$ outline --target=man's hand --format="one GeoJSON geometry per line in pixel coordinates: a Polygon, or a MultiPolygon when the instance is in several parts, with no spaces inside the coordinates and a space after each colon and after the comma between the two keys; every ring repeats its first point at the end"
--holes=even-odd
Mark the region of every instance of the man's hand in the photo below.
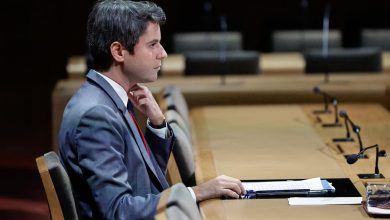
{"type": "Polygon", "coordinates": [[[154,125],[158,125],[162,124],[165,118],[161,110],[149,89],[145,86],[139,85],[140,84],[135,84],[130,90],[128,94],[128,96],[133,105],[134,106],[149,118],[150,122],[154,125]]]}
{"type": "Polygon", "coordinates": [[[241,194],[242,195],[247,193],[246,192],[240,180],[227,176],[221,175],[216,178],[201,184],[197,186],[191,187],[194,191],[196,198],[197,202],[198,202],[213,198],[219,198],[224,196],[232,198],[239,198],[241,194]]]}

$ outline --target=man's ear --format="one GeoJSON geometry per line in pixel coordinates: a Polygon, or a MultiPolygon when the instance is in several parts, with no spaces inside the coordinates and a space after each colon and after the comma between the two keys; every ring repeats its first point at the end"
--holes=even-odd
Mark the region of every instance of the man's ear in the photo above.
{"type": "Polygon", "coordinates": [[[112,55],[114,61],[120,63],[124,62],[124,56],[123,52],[124,48],[118,41],[114,41],[110,46],[111,55],[112,55]]]}

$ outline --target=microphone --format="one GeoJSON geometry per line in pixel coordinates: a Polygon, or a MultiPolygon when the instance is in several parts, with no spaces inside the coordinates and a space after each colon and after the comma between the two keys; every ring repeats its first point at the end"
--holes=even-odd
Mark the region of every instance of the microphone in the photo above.
{"type": "Polygon", "coordinates": [[[346,137],[344,138],[335,138],[334,137],[333,142],[353,142],[354,140],[355,139],[351,138],[349,127],[349,125],[348,120],[346,116],[347,116],[347,113],[344,111],[340,111],[339,116],[343,118],[344,118],[344,122],[346,129],[346,137]]]}
{"type": "MultiPolygon", "coordinates": [[[[348,126],[348,122],[351,126],[353,131],[356,135],[358,139],[359,145],[359,150],[360,152],[363,151],[363,145],[362,140],[360,134],[361,128],[359,126],[352,122],[352,121],[348,115],[347,112],[342,110],[339,114],[340,116],[341,117],[345,119],[346,128],[348,126]]],[[[362,153],[361,158],[367,158],[369,157],[365,154],[363,154],[362,153]]],[[[349,136],[349,126],[347,132],[347,139],[349,136]]],[[[348,157],[348,155],[345,156],[348,157]]]]}
{"type": "Polygon", "coordinates": [[[363,145],[362,140],[360,134],[361,129],[358,125],[354,124],[348,115],[346,111],[340,111],[340,117],[344,117],[350,124],[352,127],[352,129],[357,136],[358,138],[359,143],[360,151],[363,151],[363,145]]]}
{"type": "Polygon", "coordinates": [[[347,162],[349,164],[353,164],[359,159],[361,159],[365,151],[372,148],[376,148],[375,168],[375,172],[372,174],[358,174],[359,178],[364,179],[375,179],[384,178],[384,177],[379,171],[378,161],[379,153],[379,148],[378,144],[375,144],[375,145],[367,147],[363,149],[357,154],[353,154],[349,156],[348,155],[347,162]]]}
{"type": "Polygon", "coordinates": [[[334,107],[335,118],[335,122],[334,123],[326,124],[321,125],[324,127],[339,127],[343,126],[339,123],[338,106],[338,102],[336,98],[335,97],[331,97],[331,102],[334,107]]]}
{"type": "Polygon", "coordinates": [[[332,97],[328,94],[325,92],[321,91],[319,87],[317,86],[316,85],[313,89],[313,91],[315,94],[319,94],[323,96],[324,104],[324,110],[317,110],[313,111],[314,114],[318,114],[331,113],[331,112],[328,107],[328,102],[332,97]]]}

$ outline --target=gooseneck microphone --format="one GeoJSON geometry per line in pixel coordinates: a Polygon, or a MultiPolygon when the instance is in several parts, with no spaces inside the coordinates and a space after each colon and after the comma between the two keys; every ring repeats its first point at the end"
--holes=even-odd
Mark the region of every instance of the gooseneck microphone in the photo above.
{"type": "MultiPolygon", "coordinates": [[[[361,129],[358,125],[354,124],[348,115],[346,111],[340,111],[339,115],[341,116],[339,117],[345,118],[346,122],[346,126],[349,123],[351,126],[353,131],[356,135],[358,139],[359,145],[359,150],[360,152],[363,151],[363,145],[360,133],[361,129]]],[[[367,155],[362,153],[361,158],[363,158],[365,159],[369,157],[367,155]]],[[[344,155],[347,157],[350,155],[344,155]]]]}
{"type": "Polygon", "coordinates": [[[315,94],[319,94],[323,96],[324,105],[324,109],[322,110],[317,110],[313,111],[314,114],[318,114],[331,113],[330,109],[329,111],[328,103],[329,101],[332,97],[328,94],[325,92],[321,91],[319,87],[317,86],[316,85],[313,89],[313,91],[315,94]]]}
{"type": "Polygon", "coordinates": [[[352,129],[357,136],[359,143],[359,151],[363,151],[363,145],[362,140],[360,134],[361,129],[358,125],[354,124],[348,115],[346,111],[340,111],[339,115],[347,120],[347,123],[348,121],[352,128],[352,129]]]}
{"type": "Polygon", "coordinates": [[[339,122],[338,106],[338,102],[336,98],[335,97],[331,97],[331,102],[334,107],[335,118],[335,122],[334,123],[324,124],[321,126],[326,127],[340,127],[342,126],[339,122]]]}
{"type": "Polygon", "coordinates": [[[348,115],[347,114],[345,111],[340,111],[340,114],[339,112],[340,117],[344,118],[344,122],[346,130],[346,137],[342,138],[333,138],[333,142],[352,142],[355,140],[351,137],[350,132],[348,120],[348,117],[344,117],[348,115]]]}
{"type": "Polygon", "coordinates": [[[358,174],[359,178],[364,179],[373,179],[384,178],[384,177],[379,171],[378,161],[379,155],[379,148],[378,144],[375,144],[375,145],[367,147],[363,149],[357,154],[353,154],[349,156],[348,155],[347,162],[349,164],[354,164],[357,160],[362,158],[362,156],[366,150],[373,148],[376,148],[375,168],[375,172],[372,174],[358,174]]]}

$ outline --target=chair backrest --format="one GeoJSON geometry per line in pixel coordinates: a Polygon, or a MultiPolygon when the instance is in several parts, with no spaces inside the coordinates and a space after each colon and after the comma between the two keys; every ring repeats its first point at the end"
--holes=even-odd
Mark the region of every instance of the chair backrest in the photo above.
{"type": "Polygon", "coordinates": [[[192,139],[191,132],[191,128],[190,126],[182,117],[177,111],[171,109],[171,110],[166,111],[164,114],[167,122],[170,123],[176,123],[184,132],[187,136],[190,141],[192,139]]]}
{"type": "Polygon", "coordinates": [[[197,52],[185,53],[185,75],[209,75],[232,74],[257,74],[260,72],[259,53],[256,51],[227,51],[224,53],[217,51],[201,51],[197,52]]]}
{"type": "Polygon", "coordinates": [[[176,139],[173,148],[173,155],[176,161],[180,174],[181,178],[183,182],[186,186],[193,186],[196,184],[195,175],[195,163],[193,153],[192,145],[190,141],[185,133],[180,127],[177,123],[173,122],[170,125],[175,135],[176,139]]]}
{"type": "Polygon", "coordinates": [[[61,163],[56,153],[52,151],[47,153],[40,157],[36,158],[37,165],[43,184],[49,205],[50,212],[53,220],[66,219],[81,219],[78,215],[71,184],[69,177],[61,163]]]}
{"type": "Polygon", "coordinates": [[[381,51],[377,48],[351,48],[349,49],[339,49],[329,50],[328,59],[323,56],[322,50],[314,50],[307,51],[304,55],[306,65],[305,70],[306,73],[342,72],[344,73],[355,72],[382,72],[382,60],[381,51]]]}
{"type": "Polygon", "coordinates": [[[157,220],[166,220],[164,219],[173,220],[202,220],[199,210],[195,201],[192,197],[189,191],[182,183],[178,183],[167,189],[162,192],[161,195],[160,200],[157,206],[155,218],[157,220]]]}
{"type": "Polygon", "coordinates": [[[189,126],[190,128],[189,116],[189,112],[187,103],[181,91],[177,86],[173,85],[164,88],[163,94],[164,98],[162,106],[166,113],[169,110],[174,110],[179,113],[179,114],[186,124],[188,128],[189,126]]]}
{"type": "MultiPolygon", "coordinates": [[[[322,38],[323,34],[322,30],[308,30],[304,31],[298,30],[280,30],[272,32],[272,50],[275,52],[296,52],[303,51],[307,49],[322,48],[322,38]]],[[[328,37],[328,44],[329,48],[341,48],[342,43],[341,42],[341,34],[339,30],[330,30],[328,37]]]]}
{"type": "Polygon", "coordinates": [[[242,50],[242,34],[238,32],[192,32],[190,33],[175,33],[173,37],[173,45],[175,53],[184,53],[196,51],[218,51],[222,49],[231,50],[242,50]]]}
{"type": "Polygon", "coordinates": [[[361,46],[364,47],[377,47],[382,49],[383,50],[390,50],[390,29],[363,29],[361,39],[361,46]]]}

